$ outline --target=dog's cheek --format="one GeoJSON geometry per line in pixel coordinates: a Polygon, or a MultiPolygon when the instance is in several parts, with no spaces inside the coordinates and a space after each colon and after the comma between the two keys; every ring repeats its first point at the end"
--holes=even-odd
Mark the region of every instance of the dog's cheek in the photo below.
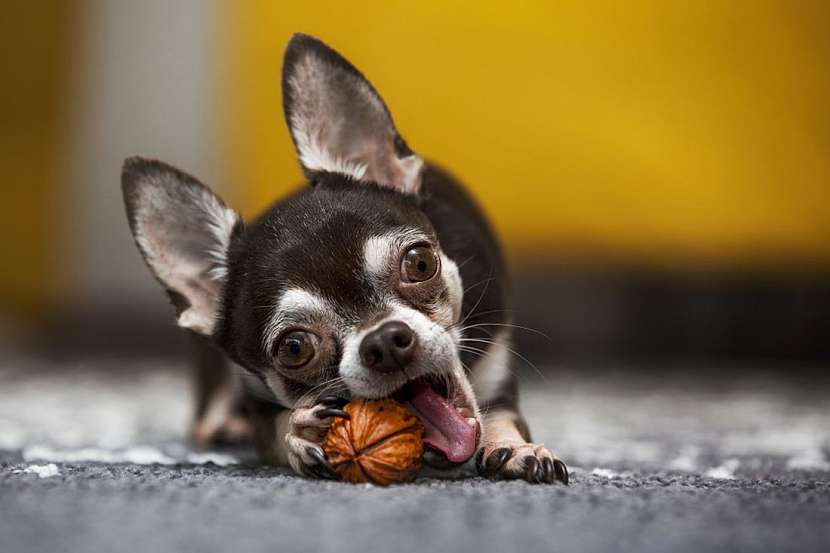
{"type": "Polygon", "coordinates": [[[265,379],[270,389],[280,404],[290,407],[294,405],[311,387],[298,381],[289,379],[274,371],[267,375],[265,379]]]}
{"type": "Polygon", "coordinates": [[[459,320],[461,312],[463,297],[463,286],[459,270],[455,262],[451,260],[443,254],[441,254],[442,268],[442,277],[444,281],[446,293],[446,298],[445,302],[449,309],[449,322],[446,326],[454,323],[459,320]]]}

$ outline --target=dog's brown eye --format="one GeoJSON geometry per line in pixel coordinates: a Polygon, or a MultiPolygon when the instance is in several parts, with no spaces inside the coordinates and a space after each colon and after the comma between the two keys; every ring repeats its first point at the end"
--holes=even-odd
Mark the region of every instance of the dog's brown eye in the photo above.
{"type": "Polygon", "coordinates": [[[431,247],[422,245],[412,248],[405,253],[402,262],[401,272],[404,280],[408,282],[422,282],[430,279],[436,274],[439,263],[437,255],[431,247]]]}
{"type": "Polygon", "coordinates": [[[291,368],[298,368],[305,365],[314,357],[316,338],[313,334],[303,331],[292,331],[284,336],[281,341],[278,348],[277,355],[278,360],[283,366],[291,368]]]}

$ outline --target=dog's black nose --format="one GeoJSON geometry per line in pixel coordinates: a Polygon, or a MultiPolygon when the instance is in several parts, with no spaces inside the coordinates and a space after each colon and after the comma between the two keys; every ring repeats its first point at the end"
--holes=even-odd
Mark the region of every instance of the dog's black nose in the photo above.
{"type": "Polygon", "coordinates": [[[416,336],[412,329],[404,323],[399,321],[391,321],[383,324],[363,338],[359,349],[360,357],[367,368],[384,373],[388,373],[403,369],[412,361],[416,345],[416,336]]]}

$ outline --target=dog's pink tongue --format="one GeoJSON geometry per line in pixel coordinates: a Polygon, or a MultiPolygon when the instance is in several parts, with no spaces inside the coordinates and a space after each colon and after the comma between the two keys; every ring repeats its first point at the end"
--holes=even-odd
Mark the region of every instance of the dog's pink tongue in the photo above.
{"type": "Polygon", "coordinates": [[[470,425],[463,416],[428,384],[421,382],[416,382],[411,385],[412,394],[407,403],[425,427],[424,442],[428,445],[442,452],[447,459],[455,463],[460,463],[469,459],[474,453],[476,445],[476,428],[470,425]]]}

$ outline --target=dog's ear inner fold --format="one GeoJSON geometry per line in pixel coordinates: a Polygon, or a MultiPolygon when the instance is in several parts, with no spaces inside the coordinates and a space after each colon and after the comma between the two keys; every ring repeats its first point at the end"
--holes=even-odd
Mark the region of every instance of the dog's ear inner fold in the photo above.
{"type": "Polygon", "coordinates": [[[420,188],[423,162],[407,145],[396,129],[391,116],[384,102],[370,83],[359,71],[340,55],[317,39],[297,33],[291,39],[285,53],[282,78],[284,112],[302,167],[310,178],[317,172],[324,171],[344,174],[358,180],[371,182],[409,194],[416,194],[420,188]]]}
{"type": "Polygon", "coordinates": [[[227,271],[227,255],[232,237],[242,223],[239,216],[208,188],[193,177],[161,162],[136,157],[125,160],[122,172],[122,187],[131,230],[140,251],[150,269],[167,290],[177,312],[179,325],[200,334],[210,336],[213,332],[227,271]]]}

